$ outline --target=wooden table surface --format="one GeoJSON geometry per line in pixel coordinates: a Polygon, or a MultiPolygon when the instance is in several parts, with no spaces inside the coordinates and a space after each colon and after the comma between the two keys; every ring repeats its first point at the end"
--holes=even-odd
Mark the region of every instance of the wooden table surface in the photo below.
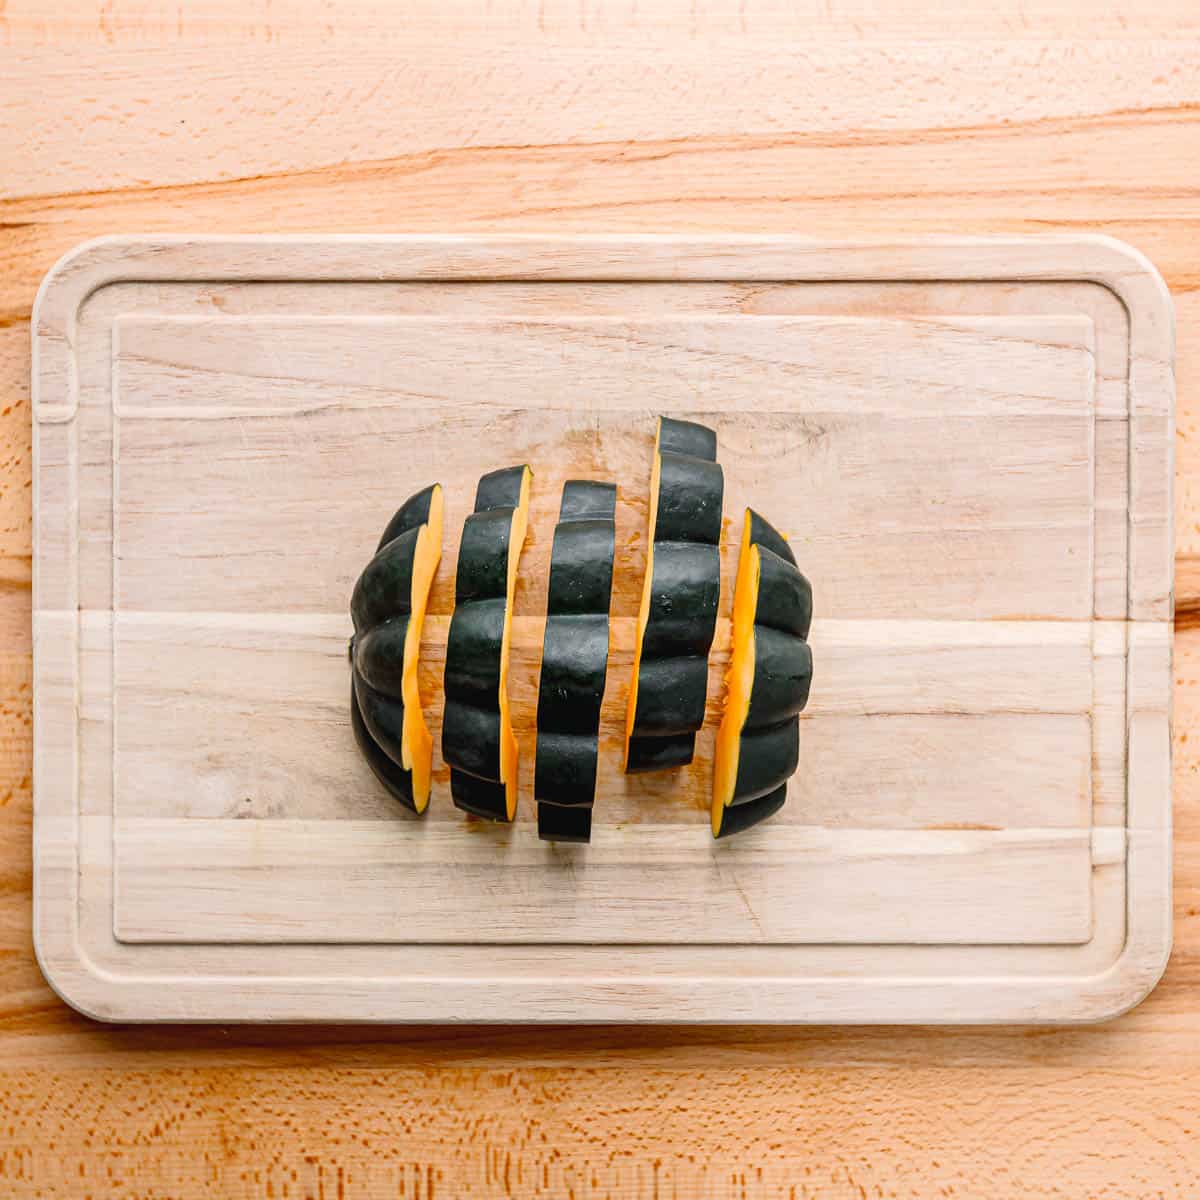
{"type": "Polygon", "coordinates": [[[25,1197],[844,1196],[851,1197],[1191,1197],[1200,1168],[1200,736],[1200,381],[1200,10],[1193,0],[1031,0],[983,5],[959,0],[615,0],[370,3],[145,0],[0,0],[0,1197],[25,1197]],[[1062,1031],[726,1028],[126,1028],[95,1025],[63,1006],[42,981],[31,947],[30,310],[39,279],[78,240],[113,231],[467,231],[786,231],[833,237],[904,232],[1102,231],[1126,239],[1152,257],[1170,284],[1178,314],[1175,950],[1161,987],[1136,1011],[1107,1025],[1062,1031]]]}

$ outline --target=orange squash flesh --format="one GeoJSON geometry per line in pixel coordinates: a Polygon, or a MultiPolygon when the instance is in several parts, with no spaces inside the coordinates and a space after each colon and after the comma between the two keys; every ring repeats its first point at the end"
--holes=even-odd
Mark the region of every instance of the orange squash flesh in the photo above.
{"type": "Polygon", "coordinates": [[[754,630],[760,573],[759,547],[750,542],[750,521],[747,515],[740,549],[734,591],[730,663],[725,676],[725,703],[715,745],[711,821],[714,838],[719,835],[725,811],[732,801],[737,778],[740,752],[741,734],[749,712],[755,671],[755,643],[754,630]]]}
{"type": "Polygon", "coordinates": [[[418,682],[418,669],[420,642],[432,584],[441,556],[444,502],[441,486],[435,486],[431,495],[428,519],[418,532],[411,585],[411,614],[405,636],[403,656],[402,695],[404,710],[401,750],[403,767],[412,772],[413,800],[417,813],[424,813],[430,800],[432,773],[432,738],[421,707],[418,682]]]}
{"type": "Polygon", "coordinates": [[[660,418],[655,438],[648,502],[647,554],[639,612],[627,709],[624,754],[627,768],[630,745],[634,732],[638,699],[638,684],[642,653],[642,648],[650,612],[653,582],[654,546],[660,486],[661,464],[660,452],[661,422],[660,418]]]}
{"type": "Polygon", "coordinates": [[[517,810],[519,771],[519,750],[511,719],[508,689],[508,683],[513,611],[519,560],[527,534],[532,472],[527,466],[523,473],[518,504],[513,514],[507,564],[506,605],[501,648],[499,694],[498,699],[500,718],[500,777],[504,786],[507,820],[512,821],[517,810]]]}

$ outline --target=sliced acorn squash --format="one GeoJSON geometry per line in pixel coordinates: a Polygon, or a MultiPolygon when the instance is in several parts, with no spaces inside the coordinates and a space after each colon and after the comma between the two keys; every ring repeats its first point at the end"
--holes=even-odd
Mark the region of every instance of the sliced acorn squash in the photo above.
{"type": "Polygon", "coordinates": [[[786,540],[754,511],[747,509],[734,589],[731,662],[727,672],[723,713],[716,741],[711,819],[714,837],[725,837],[761,822],[779,810],[786,797],[787,781],[797,768],[799,749],[799,715],[808,701],[813,662],[807,640],[812,618],[812,594],[809,582],[797,567],[794,555],[786,540]]]}
{"type": "Polygon", "coordinates": [[[716,433],[701,425],[662,417],[659,421],[650,483],[647,558],[627,713],[625,770],[631,774],[685,765],[693,759],[695,735],[704,721],[709,653],[715,630],[720,590],[720,542],[724,476],[716,460],[716,433]]]}
{"type": "Polygon", "coordinates": [[[388,523],[376,553],[357,580],[350,606],[355,635],[351,642],[352,680],[351,715],[356,741],[377,778],[399,802],[419,815],[427,809],[431,786],[432,740],[420,706],[417,671],[421,633],[431,586],[441,554],[444,495],[436,483],[409,498],[388,523]]]}
{"type": "Polygon", "coordinates": [[[443,757],[451,769],[451,791],[455,806],[475,815],[497,821],[511,821],[516,813],[518,786],[518,750],[509,712],[508,682],[512,613],[518,564],[527,531],[531,470],[524,465],[491,472],[478,482],[474,511],[464,522],[456,576],[456,603],[448,635],[444,680],[445,700],[442,740],[443,757]]]}
{"type": "Polygon", "coordinates": [[[574,480],[565,482],[552,551],[537,714],[537,750],[535,778],[539,836],[546,840],[588,842],[595,791],[599,719],[605,686],[609,648],[609,616],[614,560],[616,486],[608,483],[574,480]]]}

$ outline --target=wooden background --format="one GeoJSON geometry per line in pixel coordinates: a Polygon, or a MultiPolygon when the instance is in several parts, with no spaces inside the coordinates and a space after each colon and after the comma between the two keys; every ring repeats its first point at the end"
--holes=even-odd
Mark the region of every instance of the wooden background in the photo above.
{"type": "Polygon", "coordinates": [[[202,5],[152,0],[0,0],[0,1195],[7,1197],[775,1196],[1148,1197],[1193,1195],[1200,1170],[1200,737],[1200,410],[1200,9],[1193,0],[1053,0],[982,4],[951,0],[737,0],[366,4],[223,0],[202,5]],[[1179,316],[1177,485],[1176,948],[1162,986],[1137,1011],[1107,1026],[1069,1030],[508,1029],[124,1028],[95,1026],[58,1003],[37,972],[30,940],[30,308],[40,276],[75,241],[112,231],[781,230],[813,234],[1102,230],[1146,251],[1169,281],[1179,316]]]}

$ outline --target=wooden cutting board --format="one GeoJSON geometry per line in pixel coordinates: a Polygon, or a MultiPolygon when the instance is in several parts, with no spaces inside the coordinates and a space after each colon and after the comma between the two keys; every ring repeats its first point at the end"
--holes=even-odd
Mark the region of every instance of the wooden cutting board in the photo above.
{"type": "Polygon", "coordinates": [[[510,237],[111,238],[79,247],[46,278],[35,310],[35,929],[39,960],[55,989],[85,1013],[120,1020],[984,1022],[1094,1020],[1122,1011],[1153,987],[1169,953],[1173,346],[1171,301],[1154,269],[1129,248],[1102,238],[1012,238],[825,244],[795,238],[510,237]],[[400,813],[359,760],[348,721],[347,606],[353,581],[398,502],[433,479],[446,486],[447,537],[423,647],[420,690],[438,744],[442,666],[459,532],[481,472],[522,461],[535,469],[532,518],[514,613],[513,710],[525,766],[517,825],[486,827],[453,809],[440,754],[427,818],[400,813]],[[698,419],[716,428],[727,485],[722,617],[712,658],[709,719],[690,770],[624,778],[620,742],[645,552],[646,495],[656,414],[698,419]],[[718,845],[708,833],[708,783],[741,513],[750,502],[789,534],[816,596],[814,687],[786,809],[767,825],[718,845]],[[594,837],[586,848],[539,843],[531,794],[534,714],[551,536],[563,480],[581,475],[618,483],[618,550],[594,837]]]}

